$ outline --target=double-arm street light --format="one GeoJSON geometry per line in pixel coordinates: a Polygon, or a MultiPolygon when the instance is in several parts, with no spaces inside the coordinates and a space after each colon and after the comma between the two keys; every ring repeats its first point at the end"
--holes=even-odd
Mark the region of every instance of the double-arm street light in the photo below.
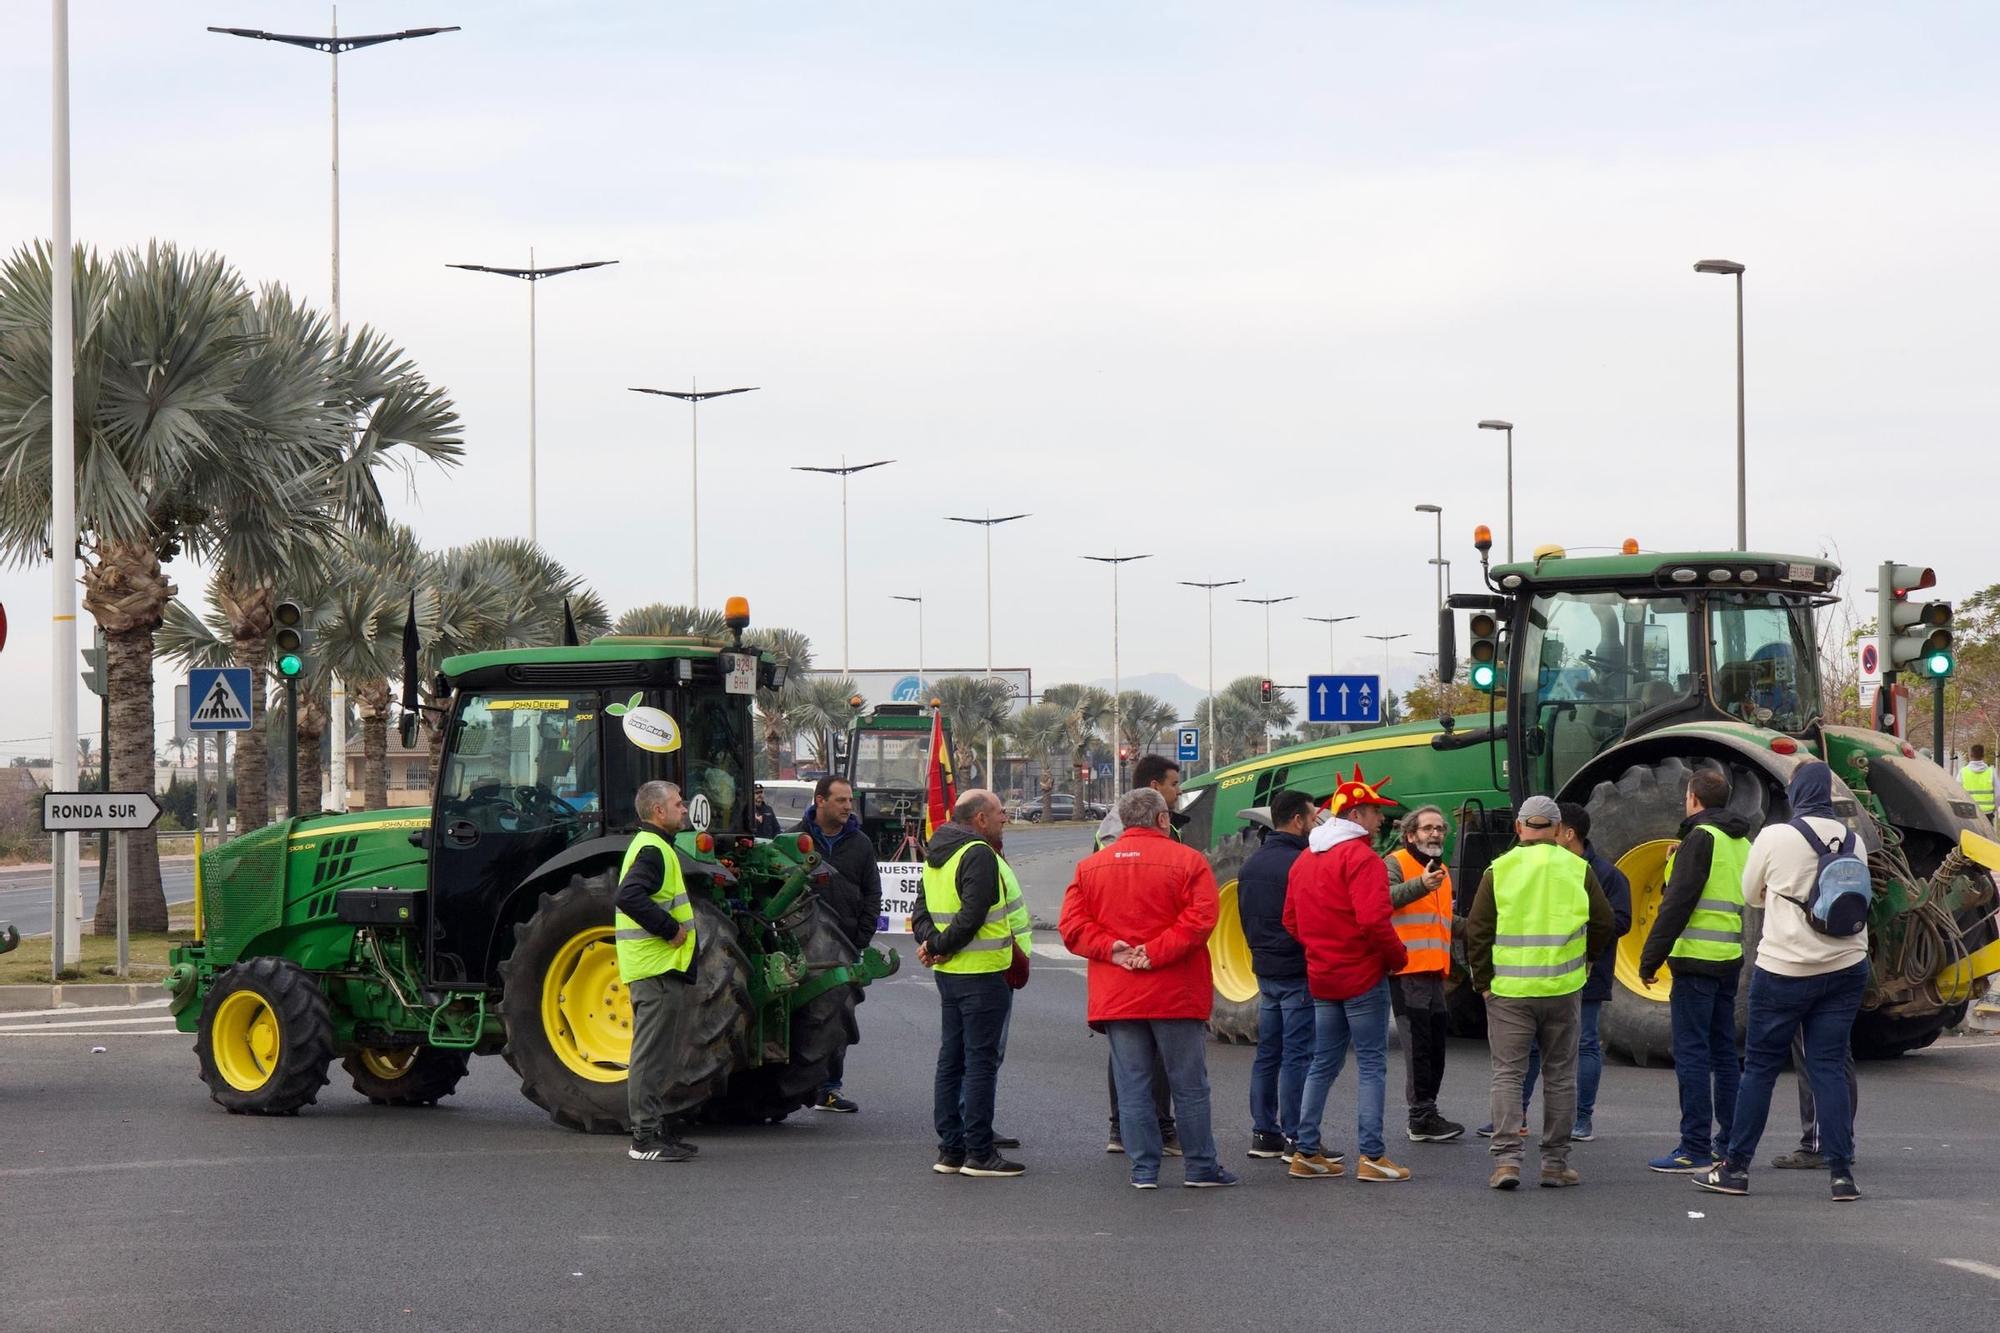
{"type": "Polygon", "coordinates": [[[927,706],[929,697],[926,691],[924,663],[924,598],[920,595],[891,594],[892,599],[915,604],[917,611],[917,671],[919,703],[927,706]]]}
{"type": "Polygon", "coordinates": [[[1406,632],[1387,635],[1364,635],[1363,637],[1379,642],[1383,645],[1385,674],[1383,688],[1387,689],[1386,674],[1390,667],[1391,661],[1388,644],[1410,636],[1406,632]]]}
{"type": "Polygon", "coordinates": [[[1124,563],[1150,558],[1151,554],[1117,555],[1108,556],[1083,556],[1084,559],[1108,565],[1112,574],[1113,608],[1113,664],[1114,670],[1112,743],[1114,778],[1112,800],[1115,805],[1122,791],[1122,683],[1119,636],[1119,607],[1118,578],[1120,566],[1124,563]]]}
{"type": "Polygon", "coordinates": [[[1514,502],[1512,440],[1513,423],[1497,419],[1484,419],[1477,423],[1479,429],[1504,431],[1506,435],[1506,503],[1507,525],[1507,558],[1510,563],[1514,558],[1514,502]]]}
{"type": "Polygon", "coordinates": [[[688,403],[691,411],[691,608],[699,609],[699,478],[698,455],[698,417],[700,404],[712,398],[757,391],[758,385],[719,390],[699,391],[696,382],[692,380],[689,392],[650,388],[634,388],[630,391],[679,399],[688,403]]]}
{"type": "MultiPolygon", "coordinates": [[[[1266,658],[1264,680],[1272,680],[1271,630],[1270,611],[1271,606],[1294,600],[1292,596],[1269,598],[1237,598],[1240,603],[1261,605],[1264,609],[1266,658]]],[[[1262,726],[1264,737],[1266,754],[1271,752],[1271,738],[1268,720],[1264,718],[1262,726]]]]}
{"type": "Polygon", "coordinates": [[[592,261],[562,266],[536,267],[532,246],[529,252],[529,266],[525,268],[500,267],[475,264],[451,263],[447,267],[494,274],[523,280],[529,283],[529,307],[528,484],[528,538],[531,544],[538,542],[536,432],[537,412],[536,287],[540,281],[553,276],[616,264],[618,260],[592,261]]]}
{"type": "Polygon", "coordinates": [[[1329,638],[1329,672],[1337,671],[1334,634],[1333,626],[1359,618],[1354,615],[1328,617],[1314,616],[1305,617],[1311,622],[1326,624],[1329,638]]]}
{"type": "Polygon", "coordinates": [[[1746,268],[1743,264],[1727,260],[1702,260],[1693,266],[1698,273],[1729,275],[1735,278],[1736,314],[1737,396],[1737,550],[1747,551],[1744,357],[1743,293],[1742,278],[1746,268]]]}
{"type": "Polygon", "coordinates": [[[887,465],[895,460],[880,460],[857,465],[847,465],[843,455],[840,466],[793,466],[791,470],[811,472],[839,477],[841,488],[841,561],[842,583],[842,671],[845,675],[850,669],[848,551],[848,478],[857,473],[887,465]]]}
{"type": "MultiPolygon", "coordinates": [[[[994,518],[988,510],[984,518],[946,516],[946,520],[983,527],[985,534],[986,611],[986,679],[994,679],[993,626],[992,532],[994,527],[1031,516],[1026,512],[994,518]]],[[[986,748],[986,766],[981,780],[990,788],[995,784],[993,738],[989,730],[986,748]]]]}
{"type": "Polygon", "coordinates": [[[1206,590],[1207,598],[1208,677],[1208,762],[1204,771],[1213,772],[1216,765],[1215,686],[1213,651],[1214,642],[1213,629],[1213,592],[1219,588],[1239,585],[1246,580],[1238,579],[1211,582],[1179,581],[1182,585],[1206,590]]]}
{"type": "Polygon", "coordinates": [[[1426,503],[1415,505],[1415,512],[1434,514],[1436,521],[1436,556],[1430,563],[1437,567],[1435,578],[1438,607],[1444,606],[1442,539],[1442,506],[1426,503]]]}

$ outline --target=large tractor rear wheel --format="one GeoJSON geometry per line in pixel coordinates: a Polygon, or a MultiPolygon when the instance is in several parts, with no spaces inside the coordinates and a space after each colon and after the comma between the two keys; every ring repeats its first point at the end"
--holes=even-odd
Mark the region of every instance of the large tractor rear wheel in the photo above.
{"type": "MultiPolygon", "coordinates": [[[[618,971],[612,924],[616,876],[608,870],[591,876],[575,875],[563,890],[541,895],[534,916],[516,927],[513,953],[499,968],[503,989],[499,1007],[508,1033],[504,1056],[521,1078],[523,1094],[563,1126],[589,1133],[619,1133],[629,1129],[627,1075],[632,1039],[630,998],[618,971]]],[[[694,903],[697,939],[694,981],[687,997],[697,1012],[687,1027],[669,1110],[690,1110],[721,1091],[732,1072],[746,1060],[749,1027],[748,964],[732,921],[708,901],[694,903]]]]}
{"type": "MultiPolygon", "coordinates": [[[[862,986],[846,985],[831,988],[791,1013],[788,1061],[740,1070],[718,1097],[705,1103],[703,1118],[719,1123],[742,1124],[776,1123],[815,1100],[822,1085],[830,1078],[835,1057],[858,1040],[857,1006],[866,997],[862,986]]],[[[844,965],[854,963],[857,952],[825,903],[814,899],[794,933],[808,965],[844,965]]]]}
{"type": "MultiPolygon", "coordinates": [[[[1688,783],[1697,767],[1721,767],[1732,784],[1728,809],[1749,821],[1752,833],[1761,828],[1772,804],[1771,788],[1763,774],[1746,766],[1702,757],[1691,762],[1678,757],[1630,767],[1614,782],[1599,782],[1588,800],[1593,847],[1623,871],[1631,886],[1633,912],[1631,929],[1616,944],[1614,999],[1602,1011],[1600,1031],[1604,1045],[1642,1065],[1671,1062],[1672,1040],[1670,1012],[1671,968],[1663,968],[1650,989],[1638,979],[1643,946],[1661,907],[1668,857],[1677,844],[1688,783]]],[[[1749,960],[1754,956],[1753,922],[1746,919],[1745,972],[1739,990],[1739,1018],[1747,998],[1749,960]]]]}
{"type": "Polygon", "coordinates": [[[356,1091],[377,1105],[409,1107],[430,1106],[452,1094],[469,1071],[470,1057],[467,1051],[417,1046],[409,1047],[365,1048],[345,1057],[342,1063],[356,1091]]]}
{"type": "Polygon", "coordinates": [[[231,966],[218,977],[205,998],[195,1048],[202,1078],[210,1086],[212,1099],[234,1114],[288,1115],[315,1101],[319,1089],[326,1084],[335,1043],[329,1002],[312,975],[287,959],[259,956],[231,966]]]}
{"type": "Polygon", "coordinates": [[[1210,1025],[1214,1038],[1228,1043],[1255,1044],[1258,1036],[1259,985],[1238,905],[1238,880],[1242,865],[1258,846],[1255,831],[1247,831],[1225,839],[1208,857],[1219,895],[1218,920],[1208,940],[1214,996],[1210,1025]]]}

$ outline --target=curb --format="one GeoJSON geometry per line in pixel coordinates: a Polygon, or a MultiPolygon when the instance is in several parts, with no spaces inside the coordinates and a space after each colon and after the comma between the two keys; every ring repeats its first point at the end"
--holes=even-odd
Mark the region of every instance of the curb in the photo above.
{"type": "Polygon", "coordinates": [[[61,984],[20,984],[0,985],[0,1013],[66,1008],[73,1008],[137,1004],[164,998],[164,989],[157,983],[65,983],[61,984]]]}

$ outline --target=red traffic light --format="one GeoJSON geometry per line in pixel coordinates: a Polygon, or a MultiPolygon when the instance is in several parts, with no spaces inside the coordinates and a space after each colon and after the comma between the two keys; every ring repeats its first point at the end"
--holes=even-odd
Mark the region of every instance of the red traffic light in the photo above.
{"type": "Polygon", "coordinates": [[[1260,680],[1260,694],[1263,702],[1269,702],[1273,699],[1274,685],[1270,679],[1260,680]]]}

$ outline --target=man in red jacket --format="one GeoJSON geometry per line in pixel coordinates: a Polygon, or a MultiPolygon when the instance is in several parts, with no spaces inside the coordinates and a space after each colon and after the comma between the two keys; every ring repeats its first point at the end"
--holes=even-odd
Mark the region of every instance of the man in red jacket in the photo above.
{"type": "Polygon", "coordinates": [[[1164,1063],[1184,1154],[1184,1184],[1189,1187],[1233,1186],[1239,1178],[1218,1165],[1209,1112],[1211,1098],[1204,1057],[1213,990],[1206,942],[1218,919],[1217,888],[1205,857],[1168,837],[1169,813],[1164,797],[1148,786],[1123,795],[1116,808],[1124,829],[1117,840],[1080,862],[1065,897],[1059,928],[1065,947],[1088,960],[1088,1023],[1109,1036],[1123,1138],[1135,1189],[1157,1189],[1164,1146],[1152,1088],[1155,1063],[1164,1063]]]}
{"type": "Polygon", "coordinates": [[[1324,1152],[1320,1131],[1326,1099],[1352,1044],[1359,1076],[1358,1102],[1359,1180],[1374,1183],[1407,1181],[1411,1172],[1387,1158],[1383,1136],[1390,995],[1388,977],[1408,964],[1408,952],[1393,925],[1387,870],[1371,844],[1382,828],[1385,807],[1397,804],[1364,780],[1358,765],[1352,777],[1340,783],[1329,802],[1330,818],[1312,831],[1308,853],[1294,862],[1288,882],[1283,925],[1305,948],[1308,986],[1315,1003],[1315,1044],[1302,1099],[1298,1140],[1289,1175],[1298,1180],[1343,1175],[1342,1154],[1324,1152]]]}

